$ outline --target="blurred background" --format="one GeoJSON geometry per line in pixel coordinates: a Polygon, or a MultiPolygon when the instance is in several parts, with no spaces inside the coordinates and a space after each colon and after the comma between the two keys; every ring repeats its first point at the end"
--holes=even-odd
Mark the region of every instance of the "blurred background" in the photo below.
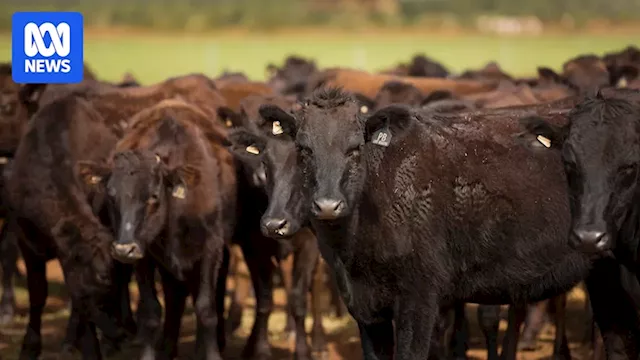
{"type": "Polygon", "coordinates": [[[173,74],[196,71],[214,76],[225,70],[242,71],[255,80],[264,80],[266,63],[280,63],[287,54],[293,53],[314,58],[320,67],[339,65],[374,70],[388,68],[420,51],[440,61],[453,72],[480,67],[490,61],[497,61],[504,70],[515,75],[533,74],[536,66],[559,67],[568,57],[587,52],[599,54],[639,42],[640,29],[640,2],[635,0],[272,0],[4,0],[0,2],[0,54],[0,62],[10,59],[10,29],[12,12],[19,10],[75,10],[84,13],[86,34],[85,59],[101,78],[115,81],[129,70],[143,83],[155,82],[173,74]]]}

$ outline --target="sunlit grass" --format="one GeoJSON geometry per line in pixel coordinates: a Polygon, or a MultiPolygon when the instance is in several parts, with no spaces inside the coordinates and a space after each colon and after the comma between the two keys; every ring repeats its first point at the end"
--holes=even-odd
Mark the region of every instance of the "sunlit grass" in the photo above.
{"type": "MultiPolygon", "coordinates": [[[[109,80],[119,80],[124,72],[131,71],[144,83],[159,81],[169,76],[191,72],[202,72],[213,76],[224,70],[242,71],[254,79],[263,79],[265,66],[270,62],[280,63],[286,55],[294,53],[315,58],[320,66],[345,66],[376,70],[388,67],[407,59],[417,52],[423,52],[442,62],[453,71],[482,66],[489,61],[498,61],[507,71],[520,75],[533,74],[537,66],[549,66],[557,68],[568,58],[577,54],[593,52],[597,54],[622,48],[631,44],[640,45],[640,37],[631,35],[553,35],[538,37],[453,36],[416,34],[375,34],[317,35],[301,34],[236,36],[232,35],[189,36],[140,35],[136,33],[107,36],[88,33],[85,37],[85,59],[101,78],[109,80]]],[[[0,34],[0,61],[10,60],[10,36],[0,34]]]]}

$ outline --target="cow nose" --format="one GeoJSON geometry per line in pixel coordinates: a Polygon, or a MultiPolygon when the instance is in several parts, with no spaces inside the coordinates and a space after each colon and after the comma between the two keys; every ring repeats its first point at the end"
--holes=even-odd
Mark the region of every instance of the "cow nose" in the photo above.
{"type": "Polygon", "coordinates": [[[112,248],[113,255],[118,261],[125,262],[132,262],[138,260],[142,258],[142,252],[138,244],[134,243],[129,243],[123,244],[119,243],[115,243],[112,248]]]}
{"type": "Polygon", "coordinates": [[[573,230],[573,234],[578,241],[578,246],[582,251],[589,252],[601,252],[609,249],[610,243],[609,237],[607,233],[603,231],[591,229],[578,228],[573,230]]]}
{"type": "Polygon", "coordinates": [[[345,208],[343,200],[338,200],[326,198],[321,198],[313,201],[313,213],[316,218],[324,220],[330,220],[338,218],[341,215],[345,208]]]}
{"type": "Polygon", "coordinates": [[[272,218],[268,218],[263,221],[266,236],[271,236],[275,235],[280,236],[286,236],[290,235],[290,223],[286,219],[272,218]]]}

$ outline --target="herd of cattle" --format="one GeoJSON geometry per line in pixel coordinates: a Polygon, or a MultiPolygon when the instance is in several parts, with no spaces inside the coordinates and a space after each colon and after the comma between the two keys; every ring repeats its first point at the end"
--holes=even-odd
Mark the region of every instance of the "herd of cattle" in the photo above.
{"type": "Polygon", "coordinates": [[[602,347],[593,354],[611,359],[637,359],[640,354],[640,244],[640,49],[632,46],[603,56],[583,55],[567,60],[560,73],[541,67],[532,78],[514,78],[495,64],[455,75],[425,55],[417,55],[407,64],[376,74],[353,69],[319,67],[311,60],[290,55],[281,66],[268,65],[269,81],[256,83],[240,73],[226,73],[215,79],[199,74],[180,75],[150,86],[140,86],[131,75],[118,84],[97,80],[87,66],[82,84],[17,84],[12,81],[10,64],[0,65],[0,157],[3,168],[1,206],[4,223],[0,240],[3,280],[0,321],[10,323],[16,308],[12,284],[19,252],[25,264],[29,297],[29,319],[19,358],[36,360],[42,352],[41,320],[47,296],[46,261],[59,259],[71,299],[71,312],[64,342],[65,351],[79,350],[84,359],[101,359],[103,352],[114,353],[134,339],[141,345],[141,359],[175,359],[186,298],[191,296],[197,318],[196,359],[221,359],[227,331],[239,327],[243,301],[249,291],[239,277],[240,258],[244,258],[256,299],[255,323],[242,355],[253,360],[271,358],[267,324],[273,305],[274,275],[279,268],[288,294],[289,328],[297,333],[294,359],[307,360],[327,348],[317,295],[329,286],[337,314],[348,312],[358,323],[364,359],[466,358],[468,338],[465,302],[478,303],[478,320],[486,339],[487,359],[515,359],[518,350],[535,345],[540,319],[549,305],[555,308],[554,358],[571,359],[565,328],[566,292],[583,283],[602,347]],[[499,305],[509,304],[509,329],[498,354],[499,305]],[[134,275],[141,295],[135,315],[131,308],[128,284],[134,275]],[[238,277],[226,318],[224,300],[228,275],[238,277]],[[308,290],[314,323],[308,343],[305,327],[308,290]],[[158,271],[164,294],[164,315],[154,286],[158,271]]]}

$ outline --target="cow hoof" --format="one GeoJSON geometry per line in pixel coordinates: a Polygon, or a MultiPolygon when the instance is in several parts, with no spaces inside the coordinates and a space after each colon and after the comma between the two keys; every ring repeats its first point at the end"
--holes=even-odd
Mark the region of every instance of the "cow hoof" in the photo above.
{"type": "Polygon", "coordinates": [[[15,310],[16,306],[15,303],[9,302],[10,303],[6,303],[0,304],[0,325],[7,325],[11,323],[15,314],[15,310]]]}
{"type": "Polygon", "coordinates": [[[236,331],[241,325],[243,309],[240,305],[235,302],[232,302],[228,312],[228,316],[226,321],[227,327],[226,331],[230,334],[236,331]]]}
{"type": "Polygon", "coordinates": [[[537,344],[536,340],[534,340],[524,339],[520,340],[517,347],[519,351],[536,351],[537,349],[537,344]]]}
{"type": "Polygon", "coordinates": [[[294,360],[314,360],[314,357],[312,355],[308,354],[303,355],[301,354],[294,354],[294,360]]]}
{"type": "Polygon", "coordinates": [[[311,341],[312,351],[315,353],[322,353],[326,351],[327,351],[327,344],[324,335],[312,335],[311,341]]]}
{"type": "Polygon", "coordinates": [[[270,348],[269,350],[261,351],[257,351],[256,353],[252,354],[246,354],[248,353],[243,354],[243,359],[252,360],[269,360],[272,358],[270,348]]]}

